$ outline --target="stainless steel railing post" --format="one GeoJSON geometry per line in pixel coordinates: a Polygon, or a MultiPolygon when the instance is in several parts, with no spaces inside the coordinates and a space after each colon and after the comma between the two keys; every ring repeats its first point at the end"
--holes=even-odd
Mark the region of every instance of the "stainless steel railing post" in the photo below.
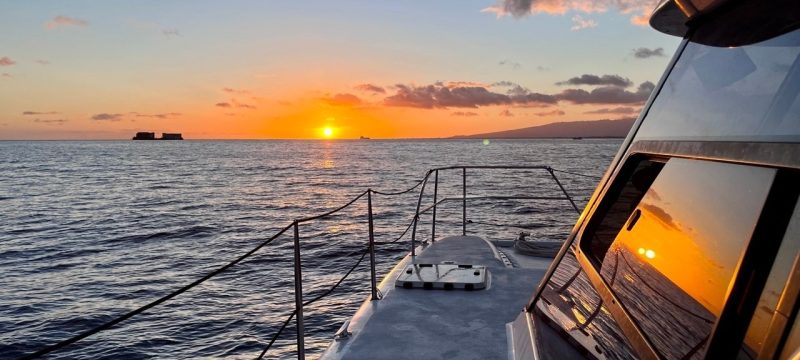
{"type": "Polygon", "coordinates": [[[467,221],[466,214],[466,195],[467,191],[466,178],[466,167],[462,167],[462,235],[466,237],[466,225],[467,221]]]}
{"type": "Polygon", "coordinates": [[[368,218],[369,244],[370,264],[371,286],[371,300],[379,300],[377,293],[377,286],[375,264],[374,241],[374,234],[373,213],[371,197],[372,190],[368,189],[367,197],[368,201],[368,218]]]}
{"type": "Polygon", "coordinates": [[[300,251],[299,230],[299,223],[295,220],[293,225],[294,229],[294,280],[296,309],[297,339],[297,353],[298,359],[305,360],[304,343],[303,305],[302,282],[302,277],[300,251]]]}
{"type": "Polygon", "coordinates": [[[419,212],[421,204],[422,198],[424,194],[425,189],[431,170],[429,169],[424,178],[419,195],[414,218],[413,223],[411,237],[411,253],[412,259],[416,256],[415,251],[415,245],[416,229],[419,217],[419,212]]]}
{"type": "Polygon", "coordinates": [[[438,192],[438,170],[435,170],[434,183],[433,206],[432,218],[431,239],[431,243],[435,242],[436,226],[436,209],[438,198],[437,200],[438,192]]]}
{"type": "Polygon", "coordinates": [[[579,215],[581,212],[571,197],[558,179],[555,175],[553,169],[548,166],[546,169],[564,194],[567,199],[579,215]]]}

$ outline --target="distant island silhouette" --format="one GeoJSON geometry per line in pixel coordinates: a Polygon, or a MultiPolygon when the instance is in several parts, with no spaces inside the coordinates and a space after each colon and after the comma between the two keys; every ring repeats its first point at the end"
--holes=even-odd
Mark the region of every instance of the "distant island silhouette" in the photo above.
{"type": "Polygon", "coordinates": [[[514,139],[537,138],[569,138],[573,139],[592,138],[621,138],[626,137],[636,118],[625,118],[627,119],[607,120],[556,122],[543,125],[510,130],[469,135],[461,135],[450,137],[454,139],[514,139]]]}
{"type": "Polygon", "coordinates": [[[131,140],[183,140],[182,133],[162,133],[162,137],[158,138],[156,137],[154,132],[137,132],[135,136],[131,140]]]}

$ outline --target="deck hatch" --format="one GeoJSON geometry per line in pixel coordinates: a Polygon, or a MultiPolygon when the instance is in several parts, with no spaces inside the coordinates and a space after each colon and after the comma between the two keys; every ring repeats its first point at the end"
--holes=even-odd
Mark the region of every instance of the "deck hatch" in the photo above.
{"type": "Polygon", "coordinates": [[[412,264],[407,266],[401,274],[396,279],[395,286],[405,288],[413,288],[455,290],[478,290],[486,288],[487,278],[487,270],[485,266],[481,266],[466,264],[412,264]]]}

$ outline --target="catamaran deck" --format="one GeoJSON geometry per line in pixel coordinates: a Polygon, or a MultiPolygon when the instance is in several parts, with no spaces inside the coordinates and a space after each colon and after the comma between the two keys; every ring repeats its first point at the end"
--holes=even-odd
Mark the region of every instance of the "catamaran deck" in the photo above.
{"type": "Polygon", "coordinates": [[[470,291],[460,290],[425,290],[417,288],[411,289],[395,287],[395,279],[410,261],[409,256],[391,272],[381,284],[380,288],[384,295],[382,300],[365,302],[354,317],[348,328],[352,335],[335,341],[322,358],[369,359],[418,359],[441,358],[476,359],[506,359],[508,351],[505,325],[517,317],[546,271],[551,259],[513,254],[513,248],[498,248],[477,236],[454,236],[439,240],[428,246],[412,261],[417,264],[439,264],[452,261],[457,264],[483,265],[488,269],[489,281],[487,289],[470,291]],[[512,259],[508,265],[498,256],[500,251],[512,259]],[[512,262],[518,267],[509,267],[512,262]]]}

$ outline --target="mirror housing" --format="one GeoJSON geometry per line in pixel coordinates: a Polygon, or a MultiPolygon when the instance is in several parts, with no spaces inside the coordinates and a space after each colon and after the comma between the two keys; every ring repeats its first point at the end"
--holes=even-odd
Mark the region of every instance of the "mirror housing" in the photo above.
{"type": "Polygon", "coordinates": [[[685,37],[693,30],[702,25],[704,30],[692,35],[691,41],[711,46],[724,47],[735,47],[757,43],[790,31],[800,27],[800,4],[795,0],[747,1],[730,0],[661,0],[653,12],[649,23],[656,30],[671,35],[685,37]]]}

